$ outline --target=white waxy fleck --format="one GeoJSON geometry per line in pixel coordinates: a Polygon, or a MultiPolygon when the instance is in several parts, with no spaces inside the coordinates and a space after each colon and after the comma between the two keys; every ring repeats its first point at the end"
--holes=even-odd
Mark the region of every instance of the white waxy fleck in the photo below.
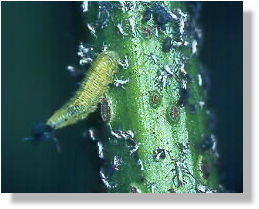
{"type": "Polygon", "coordinates": [[[127,134],[133,139],[134,138],[134,134],[133,131],[129,130],[128,129],[127,134]]]}
{"type": "Polygon", "coordinates": [[[127,11],[127,9],[126,2],[124,1],[119,1],[120,4],[122,9],[123,13],[127,11]]]}
{"type": "Polygon", "coordinates": [[[88,10],[88,1],[83,1],[82,4],[82,8],[83,12],[87,12],[88,10]]]}
{"type": "Polygon", "coordinates": [[[186,80],[182,80],[182,87],[183,89],[187,89],[187,81],[186,80]]]}
{"type": "Polygon", "coordinates": [[[74,72],[75,71],[75,67],[69,65],[68,67],[67,65],[67,70],[70,72],[74,72]]]}
{"type": "Polygon", "coordinates": [[[201,74],[199,74],[197,75],[198,79],[198,82],[199,86],[202,86],[202,79],[201,74]]]}
{"type": "Polygon", "coordinates": [[[96,30],[95,30],[94,26],[93,26],[89,24],[87,24],[88,29],[89,29],[91,34],[96,38],[97,38],[96,34],[96,30]]]}
{"type": "Polygon", "coordinates": [[[113,131],[111,131],[111,134],[115,137],[119,139],[123,138],[122,137],[120,134],[113,131]]]}
{"type": "Polygon", "coordinates": [[[219,153],[217,151],[217,140],[214,134],[211,134],[211,138],[213,143],[212,147],[212,151],[215,157],[218,158],[219,157],[219,153]]]}
{"type": "Polygon", "coordinates": [[[185,23],[187,20],[187,14],[183,13],[181,9],[178,9],[178,13],[180,14],[179,22],[180,20],[180,24],[179,28],[180,26],[179,30],[181,35],[181,39],[183,40],[182,36],[184,33],[185,23]]]}
{"type": "Polygon", "coordinates": [[[127,34],[127,32],[126,34],[123,28],[122,24],[118,23],[120,24],[117,24],[117,27],[120,33],[124,36],[128,35],[127,34]]]}
{"type": "Polygon", "coordinates": [[[155,31],[155,36],[158,37],[159,37],[158,28],[156,26],[155,31]]]}
{"type": "Polygon", "coordinates": [[[157,64],[158,61],[156,55],[152,53],[150,55],[155,64],[157,64]]]}
{"type": "Polygon", "coordinates": [[[103,144],[99,141],[97,142],[98,150],[99,158],[103,159],[104,157],[103,148],[103,144]]]}
{"type": "Polygon", "coordinates": [[[199,101],[199,104],[201,108],[202,110],[205,104],[205,102],[203,101],[199,101]]]}
{"type": "Polygon", "coordinates": [[[100,176],[102,181],[106,187],[110,189],[111,188],[115,188],[116,186],[117,185],[113,186],[108,182],[108,177],[105,176],[103,169],[101,169],[100,172],[100,176]]]}
{"type": "Polygon", "coordinates": [[[184,63],[181,63],[180,70],[182,73],[186,75],[187,73],[185,69],[185,67],[184,63]]]}
{"type": "Polygon", "coordinates": [[[182,42],[178,41],[173,41],[173,46],[178,47],[182,45],[182,42]]]}
{"type": "Polygon", "coordinates": [[[80,65],[84,65],[92,62],[94,60],[92,58],[88,57],[83,57],[85,58],[80,59],[79,63],[80,65]]]}
{"type": "Polygon", "coordinates": [[[137,36],[136,31],[136,24],[134,18],[131,17],[129,20],[132,32],[133,36],[136,37],[137,36]]]}
{"type": "Polygon", "coordinates": [[[172,73],[170,66],[169,68],[169,65],[165,65],[164,68],[166,72],[173,76],[175,75],[173,71],[172,73]]]}
{"type": "Polygon", "coordinates": [[[89,129],[88,131],[91,139],[94,141],[96,140],[96,137],[95,137],[93,129],[89,129]]]}
{"type": "Polygon", "coordinates": [[[192,54],[197,54],[197,42],[198,41],[194,40],[192,42],[192,54]]]}
{"type": "Polygon", "coordinates": [[[116,87],[120,87],[124,88],[124,85],[128,83],[129,82],[129,78],[128,78],[124,80],[118,79],[117,78],[114,80],[114,84],[116,87]]]}
{"type": "Polygon", "coordinates": [[[142,160],[139,159],[138,162],[139,166],[140,164],[140,168],[143,172],[144,169],[144,166],[142,160]]]}
{"type": "Polygon", "coordinates": [[[140,145],[136,144],[133,149],[130,150],[130,155],[131,155],[137,151],[139,147],[139,146],[140,145]]]}

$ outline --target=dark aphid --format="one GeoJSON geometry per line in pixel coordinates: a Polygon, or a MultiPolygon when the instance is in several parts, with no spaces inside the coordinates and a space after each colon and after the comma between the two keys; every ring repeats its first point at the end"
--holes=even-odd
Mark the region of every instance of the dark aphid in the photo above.
{"type": "Polygon", "coordinates": [[[178,105],[182,107],[185,106],[186,106],[187,102],[188,99],[190,95],[189,96],[189,91],[187,89],[183,88],[181,88],[180,91],[180,97],[178,101],[178,105]]]}
{"type": "Polygon", "coordinates": [[[152,15],[152,11],[150,7],[146,8],[143,14],[143,21],[146,22],[147,22],[151,19],[152,15]]]}
{"type": "Polygon", "coordinates": [[[173,19],[169,12],[168,12],[164,6],[162,6],[160,2],[157,2],[153,4],[152,9],[152,13],[154,16],[155,21],[159,27],[163,30],[165,29],[165,24],[166,24],[172,21],[173,19]]]}
{"type": "Polygon", "coordinates": [[[180,111],[176,106],[172,106],[174,107],[169,108],[168,115],[171,120],[176,121],[180,113],[180,111]]]}
{"type": "Polygon", "coordinates": [[[113,4],[111,2],[107,1],[100,1],[99,3],[98,1],[99,8],[99,12],[98,16],[97,25],[98,27],[102,28],[106,27],[109,22],[110,17],[110,13],[113,8],[113,4]]]}
{"type": "Polygon", "coordinates": [[[156,91],[151,91],[150,94],[150,103],[153,108],[157,108],[160,104],[162,99],[162,96],[156,91]]]}
{"type": "Polygon", "coordinates": [[[145,28],[143,32],[144,36],[146,37],[150,37],[152,34],[152,32],[150,28],[145,28]]]}
{"type": "Polygon", "coordinates": [[[157,148],[159,149],[156,149],[153,153],[153,159],[156,161],[158,161],[166,158],[166,151],[163,149],[157,148]]]}
{"type": "Polygon", "coordinates": [[[109,122],[111,118],[111,109],[109,104],[106,98],[103,98],[101,101],[101,116],[103,121],[105,122],[109,122]]]}
{"type": "Polygon", "coordinates": [[[212,137],[209,135],[205,137],[204,137],[203,141],[199,144],[199,149],[203,152],[211,150],[214,144],[212,137]]]}
{"type": "Polygon", "coordinates": [[[201,170],[205,179],[209,179],[208,178],[210,175],[211,171],[210,170],[210,166],[208,161],[204,159],[203,159],[201,163],[201,170]]]}
{"type": "Polygon", "coordinates": [[[169,191],[167,192],[172,193],[176,193],[176,191],[172,188],[171,188],[167,190],[169,191]]]}
{"type": "Polygon", "coordinates": [[[130,186],[129,191],[129,193],[139,193],[136,187],[132,186],[130,186]]]}
{"type": "Polygon", "coordinates": [[[163,41],[163,43],[162,48],[164,52],[170,52],[171,49],[173,45],[172,44],[172,38],[168,37],[163,41]]]}
{"type": "MultiPolygon", "coordinates": [[[[174,167],[169,171],[173,173],[172,181],[174,185],[174,186],[178,188],[183,186],[183,185],[187,183],[187,182],[186,178],[190,178],[189,179],[193,178],[195,180],[194,176],[191,173],[188,168],[189,167],[184,164],[183,158],[179,159],[179,161],[175,159],[174,160],[168,151],[168,154],[171,160],[174,165],[174,167]]],[[[169,172],[166,177],[170,174],[169,172]]]]}
{"type": "Polygon", "coordinates": [[[43,122],[38,122],[34,124],[32,128],[32,137],[25,138],[21,139],[24,141],[28,141],[35,142],[44,141],[53,140],[53,141],[55,144],[57,151],[60,152],[60,147],[57,139],[54,135],[54,130],[51,126],[47,125],[43,122]]]}

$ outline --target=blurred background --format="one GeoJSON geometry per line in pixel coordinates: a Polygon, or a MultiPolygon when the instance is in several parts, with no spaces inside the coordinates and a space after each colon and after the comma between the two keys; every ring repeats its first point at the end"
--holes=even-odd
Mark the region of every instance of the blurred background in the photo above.
{"type": "MultiPolygon", "coordinates": [[[[83,137],[84,130],[91,126],[100,125],[98,113],[93,114],[88,120],[62,130],[57,133],[62,151],[59,155],[56,151],[53,142],[49,142],[37,144],[22,142],[22,138],[31,135],[30,129],[33,123],[40,120],[44,121],[73,94],[78,85],[76,80],[65,70],[67,65],[73,65],[79,63],[76,53],[79,42],[87,40],[85,27],[82,20],[80,4],[76,2],[2,2],[2,69],[1,73],[2,79],[2,134],[1,138],[2,148],[2,180],[2,192],[14,193],[25,192],[104,192],[105,189],[99,177],[99,169],[102,162],[98,159],[96,145],[87,137],[83,137]]],[[[200,52],[202,62],[209,73],[211,86],[209,104],[216,116],[216,125],[215,133],[218,139],[218,146],[221,159],[220,170],[222,183],[228,192],[243,192],[243,186],[243,64],[243,9],[242,2],[211,2],[203,4],[201,16],[201,25],[203,29],[203,46],[200,52]]]]}

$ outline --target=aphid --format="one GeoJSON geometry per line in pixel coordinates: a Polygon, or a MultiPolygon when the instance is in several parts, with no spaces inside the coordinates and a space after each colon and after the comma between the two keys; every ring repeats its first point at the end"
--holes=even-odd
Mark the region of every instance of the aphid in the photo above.
{"type": "Polygon", "coordinates": [[[104,98],[106,97],[102,98],[101,103],[101,109],[100,107],[101,111],[101,116],[103,121],[105,122],[109,122],[111,118],[111,109],[109,104],[106,98],[104,98]]]}
{"type": "Polygon", "coordinates": [[[206,186],[202,185],[198,185],[196,188],[197,193],[213,193],[217,191],[213,190],[210,189],[206,186]]]}
{"type": "Polygon", "coordinates": [[[144,22],[148,22],[151,18],[152,16],[152,12],[151,8],[147,7],[144,12],[143,15],[143,20],[144,22]]]}
{"type": "Polygon", "coordinates": [[[185,24],[186,20],[187,22],[187,14],[183,13],[181,9],[177,9],[178,12],[180,16],[181,17],[177,19],[179,19],[179,23],[180,27],[179,29],[181,36],[182,41],[184,39],[182,37],[185,31],[184,32],[185,24]]]}
{"type": "Polygon", "coordinates": [[[204,152],[207,151],[211,150],[213,145],[213,141],[210,135],[209,135],[205,137],[204,138],[200,144],[199,145],[199,149],[204,152]]]}
{"type": "Polygon", "coordinates": [[[208,178],[210,175],[211,171],[210,170],[210,166],[208,161],[204,159],[203,159],[201,163],[201,170],[203,175],[205,179],[209,179],[208,178]]]}
{"type": "Polygon", "coordinates": [[[205,137],[204,138],[202,142],[198,145],[200,150],[203,152],[208,151],[212,151],[210,152],[214,153],[215,157],[218,157],[217,148],[217,142],[215,137],[212,133],[211,135],[209,135],[205,137]]]}
{"type": "MultiPolygon", "coordinates": [[[[174,166],[174,167],[169,171],[173,173],[172,181],[174,185],[174,186],[178,188],[183,186],[183,185],[187,183],[186,178],[193,178],[195,180],[194,176],[191,173],[188,169],[184,162],[184,160],[185,159],[181,158],[178,160],[172,158],[169,152],[168,153],[168,154],[174,166]]],[[[169,173],[168,175],[165,177],[168,177],[169,173]]]]}
{"type": "Polygon", "coordinates": [[[113,8],[113,3],[112,3],[108,1],[101,1],[99,2],[98,3],[99,7],[99,11],[98,16],[97,23],[96,25],[102,29],[108,25],[110,17],[110,12],[113,8]]]}
{"type": "Polygon", "coordinates": [[[129,82],[129,78],[128,78],[124,80],[122,80],[117,78],[114,80],[114,84],[116,87],[120,87],[124,88],[124,84],[125,85],[129,82]]]}
{"type": "Polygon", "coordinates": [[[129,193],[139,193],[139,192],[135,186],[130,186],[129,189],[129,193]]]}
{"type": "Polygon", "coordinates": [[[170,106],[167,112],[168,119],[173,122],[177,121],[178,117],[179,117],[180,111],[178,108],[179,107],[173,106],[171,108],[170,106]]]}
{"type": "Polygon", "coordinates": [[[152,9],[152,14],[154,15],[154,19],[158,26],[163,30],[165,30],[165,24],[166,24],[172,21],[173,19],[171,15],[161,3],[156,2],[156,3],[153,4],[152,9]]]}
{"type": "Polygon", "coordinates": [[[162,48],[164,52],[170,52],[171,49],[173,45],[172,42],[172,38],[168,37],[163,41],[163,43],[162,48]]]}
{"type": "Polygon", "coordinates": [[[113,169],[117,171],[119,170],[121,165],[123,162],[123,161],[120,157],[115,155],[113,161],[113,169]]]}
{"type": "Polygon", "coordinates": [[[120,65],[124,68],[122,69],[127,69],[129,66],[128,58],[129,57],[125,56],[124,60],[120,60],[119,62],[119,66],[120,65]]]}
{"type": "Polygon", "coordinates": [[[149,98],[150,97],[149,101],[150,99],[150,103],[153,108],[157,108],[161,103],[162,99],[162,96],[156,91],[151,91],[150,94],[149,98]]]}
{"type": "Polygon", "coordinates": [[[157,186],[156,183],[154,183],[154,182],[149,185],[149,186],[151,190],[151,193],[156,193],[157,186]]]}
{"type": "MultiPolygon", "coordinates": [[[[136,154],[137,149],[138,151],[139,145],[140,144],[135,143],[135,145],[134,146],[130,146],[130,155],[134,154],[135,152],[136,154]]],[[[134,141],[134,142],[136,141],[132,140],[130,141],[134,141]]]]}
{"type": "Polygon", "coordinates": [[[94,58],[95,54],[93,51],[93,47],[92,47],[87,44],[80,43],[79,45],[77,54],[80,58],[79,64],[81,65],[85,65],[91,63],[93,60],[93,56],[94,58]]]}
{"type": "Polygon", "coordinates": [[[181,154],[183,157],[187,155],[189,148],[189,143],[187,142],[188,143],[184,142],[181,142],[183,143],[178,143],[176,144],[178,148],[179,149],[181,154]]]}
{"type": "Polygon", "coordinates": [[[164,68],[165,71],[172,76],[175,76],[175,74],[171,69],[169,65],[165,65],[164,68]]]}
{"type": "Polygon", "coordinates": [[[178,101],[178,105],[182,107],[186,105],[188,101],[187,101],[189,97],[189,91],[185,88],[181,88],[179,94],[180,92],[180,97],[178,101]]]}
{"type": "Polygon", "coordinates": [[[48,120],[46,124],[54,129],[58,129],[75,123],[86,118],[91,112],[95,111],[99,102],[101,98],[108,89],[108,85],[112,82],[114,73],[117,71],[118,65],[118,55],[114,52],[110,51],[106,51],[99,54],[86,75],[82,82],[80,87],[75,94],[75,96],[69,100],[66,104],[56,111],[48,120]]]}
{"type": "Polygon", "coordinates": [[[160,148],[156,149],[153,153],[153,158],[155,161],[159,161],[166,158],[166,153],[165,149],[161,149],[160,148]]]}
{"type": "Polygon", "coordinates": [[[143,32],[144,36],[149,38],[152,34],[152,32],[150,28],[145,28],[143,32]]]}

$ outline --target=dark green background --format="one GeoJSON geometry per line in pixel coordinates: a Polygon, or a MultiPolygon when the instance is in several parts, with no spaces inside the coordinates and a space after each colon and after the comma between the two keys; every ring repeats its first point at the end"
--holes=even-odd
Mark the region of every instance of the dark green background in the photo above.
{"type": "MultiPolygon", "coordinates": [[[[82,137],[82,131],[94,123],[98,123],[98,115],[94,114],[91,118],[76,125],[64,129],[57,133],[62,149],[61,155],[57,153],[52,142],[36,144],[24,143],[20,139],[30,135],[30,128],[35,121],[47,119],[53,111],[65,102],[73,93],[77,86],[75,79],[70,77],[64,68],[68,65],[77,64],[78,60],[76,54],[78,43],[82,40],[87,40],[85,24],[83,24],[79,4],[70,2],[2,2],[2,121],[2,192],[101,192],[105,191],[98,174],[99,168],[102,162],[97,158],[96,146],[90,139],[82,137]]],[[[202,20],[204,39],[201,55],[204,64],[209,70],[211,78],[210,100],[209,104],[215,111],[217,118],[216,134],[219,140],[219,148],[222,160],[219,166],[223,184],[229,192],[242,192],[243,188],[242,181],[242,142],[243,138],[242,123],[242,100],[243,96],[242,83],[242,3],[215,2],[213,3],[205,3],[202,14],[202,20]]]]}

